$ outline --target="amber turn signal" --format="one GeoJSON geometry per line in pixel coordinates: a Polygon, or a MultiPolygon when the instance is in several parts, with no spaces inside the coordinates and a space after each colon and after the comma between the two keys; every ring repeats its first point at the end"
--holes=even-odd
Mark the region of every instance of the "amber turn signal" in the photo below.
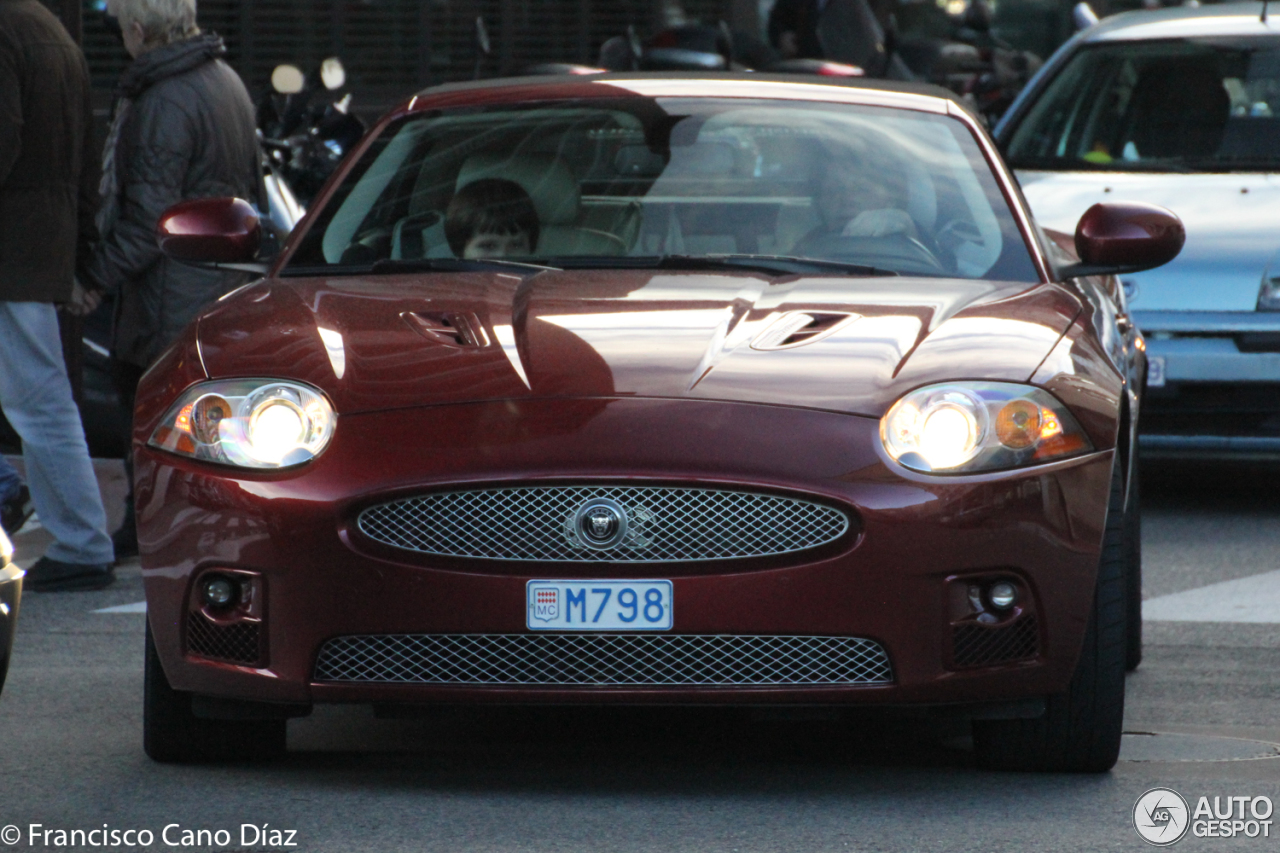
{"type": "Polygon", "coordinates": [[[1008,448],[1023,449],[1033,446],[1041,437],[1041,407],[1028,399],[1013,399],[1003,406],[997,414],[995,428],[999,441],[1008,448]]]}

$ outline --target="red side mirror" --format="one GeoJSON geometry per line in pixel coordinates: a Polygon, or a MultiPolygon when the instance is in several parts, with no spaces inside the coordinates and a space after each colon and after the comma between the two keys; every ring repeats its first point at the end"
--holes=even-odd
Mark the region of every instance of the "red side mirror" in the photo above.
{"type": "Polygon", "coordinates": [[[157,241],[162,251],[171,258],[182,261],[212,263],[244,263],[254,260],[261,244],[262,234],[259,217],[250,204],[238,198],[206,198],[178,203],[166,210],[157,223],[157,241]]]}
{"type": "Polygon", "coordinates": [[[1125,203],[1096,204],[1089,208],[1079,221],[1075,234],[1075,245],[1082,267],[1097,268],[1097,273],[1079,272],[1075,274],[1100,274],[1106,272],[1133,272],[1160,266],[1174,259],[1180,251],[1185,241],[1185,230],[1179,218],[1169,210],[1151,204],[1129,202],[1125,203]]]}

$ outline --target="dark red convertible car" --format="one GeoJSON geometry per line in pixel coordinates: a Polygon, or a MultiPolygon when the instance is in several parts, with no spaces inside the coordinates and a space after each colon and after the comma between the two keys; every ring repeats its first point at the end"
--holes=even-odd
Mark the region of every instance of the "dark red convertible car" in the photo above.
{"type": "MultiPolygon", "coordinates": [[[[1104,771],[1118,758],[1126,670],[1139,660],[1137,501],[1133,452],[1146,360],[1112,273],[1164,264],[1181,248],[1181,223],[1162,208],[1117,204],[1091,208],[1073,237],[1042,233],[978,121],[938,88],[764,76],[627,75],[467,83],[426,90],[386,117],[350,156],[263,277],[213,304],[143,380],[134,424],[139,532],[148,603],[145,744],[157,761],[266,758],[285,749],[285,722],[321,703],[396,705],[527,703],[930,706],[971,719],[978,761],[993,768],[1104,771]]],[[[258,221],[245,201],[208,199],[182,204],[163,218],[158,239],[173,258],[248,265],[257,249],[258,221]]]]}

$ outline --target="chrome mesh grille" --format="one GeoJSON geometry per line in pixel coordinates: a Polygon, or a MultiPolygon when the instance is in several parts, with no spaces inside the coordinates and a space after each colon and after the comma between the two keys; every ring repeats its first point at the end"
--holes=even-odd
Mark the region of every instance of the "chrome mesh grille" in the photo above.
{"type": "Polygon", "coordinates": [[[817,547],[838,540],[850,528],[849,516],[837,509],[805,500],[743,492],[692,488],[601,486],[597,487],[519,487],[431,494],[378,505],[362,512],[357,523],[364,534],[381,543],[426,554],[505,560],[541,561],[677,562],[779,555],[817,547]],[[602,498],[618,502],[627,514],[627,536],[618,546],[600,550],[587,547],[573,532],[574,513],[587,502],[602,498]]]}
{"type": "Polygon", "coordinates": [[[316,681],[450,685],[626,686],[701,686],[864,685],[892,683],[892,671],[886,652],[877,642],[861,638],[813,636],[620,634],[419,634],[334,637],[322,647],[315,671],[316,681]]]}

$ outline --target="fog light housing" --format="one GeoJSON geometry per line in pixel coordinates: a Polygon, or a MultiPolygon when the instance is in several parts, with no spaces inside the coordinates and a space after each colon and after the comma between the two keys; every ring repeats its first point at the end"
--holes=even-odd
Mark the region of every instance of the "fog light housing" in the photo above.
{"type": "Polygon", "coordinates": [[[237,602],[239,590],[239,585],[229,578],[217,574],[205,580],[201,587],[201,598],[204,604],[213,610],[225,609],[237,602]]]}
{"type": "Polygon", "coordinates": [[[1007,610],[1017,602],[1018,594],[1016,586],[1008,581],[999,581],[992,584],[988,591],[988,600],[994,609],[1007,610]]]}

